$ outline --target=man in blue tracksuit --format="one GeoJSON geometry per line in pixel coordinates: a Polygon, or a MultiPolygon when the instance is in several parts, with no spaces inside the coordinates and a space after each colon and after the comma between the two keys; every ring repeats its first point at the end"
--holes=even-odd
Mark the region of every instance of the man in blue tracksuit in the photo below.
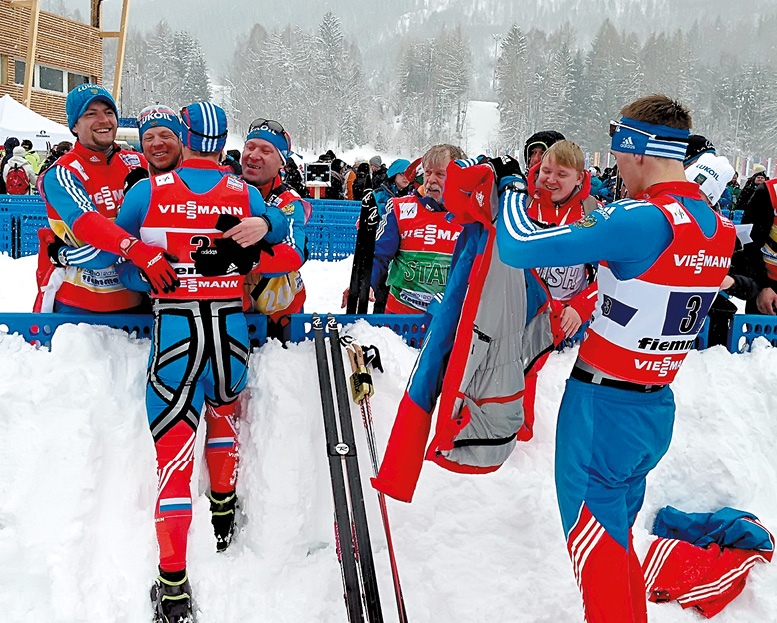
{"type": "MultiPolygon", "coordinates": [[[[674,420],[674,399],[669,385],[688,353],[727,272],[735,240],[734,225],[718,215],[702,200],[697,183],[686,181],[682,164],[692,120],[683,106],[660,94],[636,100],[621,111],[622,119],[611,124],[612,149],[631,198],[611,204],[570,225],[538,231],[527,216],[525,182],[501,184],[500,215],[497,224],[497,243],[503,263],[520,268],[599,262],[598,306],[587,330],[560,407],[556,444],[556,488],[568,549],[582,594],[587,623],[643,623],[647,620],[643,572],[632,545],[631,529],[644,498],[646,477],[668,449],[674,420]]],[[[445,194],[456,191],[455,172],[450,171],[445,194]]]]}

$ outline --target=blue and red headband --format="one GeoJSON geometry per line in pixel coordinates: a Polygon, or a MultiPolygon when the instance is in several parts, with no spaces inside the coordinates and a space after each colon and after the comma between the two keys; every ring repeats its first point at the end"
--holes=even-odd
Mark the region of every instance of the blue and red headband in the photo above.
{"type": "Polygon", "coordinates": [[[610,121],[610,127],[611,145],[610,150],[614,152],[631,153],[683,161],[685,157],[690,131],[644,122],[622,117],[620,121],[610,121]]]}
{"type": "Polygon", "coordinates": [[[139,114],[137,120],[140,140],[143,141],[143,136],[145,131],[153,127],[163,126],[168,128],[178,137],[180,133],[180,120],[174,111],[169,107],[162,105],[154,105],[144,108],[139,114]]]}

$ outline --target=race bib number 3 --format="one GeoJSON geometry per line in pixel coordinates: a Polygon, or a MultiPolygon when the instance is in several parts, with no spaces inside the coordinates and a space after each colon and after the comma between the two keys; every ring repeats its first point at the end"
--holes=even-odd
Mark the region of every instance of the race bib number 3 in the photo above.
{"type": "Polygon", "coordinates": [[[664,325],[662,331],[662,335],[686,335],[697,334],[700,330],[715,297],[716,292],[672,292],[669,297],[664,325]]]}

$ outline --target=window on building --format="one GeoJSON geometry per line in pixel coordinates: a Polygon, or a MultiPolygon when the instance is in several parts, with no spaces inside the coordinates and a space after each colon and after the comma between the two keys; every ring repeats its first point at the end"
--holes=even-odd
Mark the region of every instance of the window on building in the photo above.
{"type": "Polygon", "coordinates": [[[14,79],[14,84],[19,85],[23,85],[26,67],[26,62],[22,60],[16,59],[14,61],[15,68],[14,79]]]}
{"type": "Polygon", "coordinates": [[[68,72],[68,86],[67,91],[69,92],[79,86],[90,82],[90,77],[85,75],[77,74],[79,73],[68,72]]]}
{"type": "Polygon", "coordinates": [[[51,91],[64,92],[64,72],[61,70],[48,67],[42,65],[37,67],[39,73],[37,86],[42,89],[51,91]]]}

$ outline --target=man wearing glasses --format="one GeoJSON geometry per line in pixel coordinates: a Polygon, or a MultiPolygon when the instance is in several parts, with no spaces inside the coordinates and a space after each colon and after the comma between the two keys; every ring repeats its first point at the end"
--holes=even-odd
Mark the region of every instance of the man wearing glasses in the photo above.
{"type": "MultiPolygon", "coordinates": [[[[146,410],[156,450],[158,470],[158,494],[155,512],[160,574],[151,592],[157,622],[182,623],[191,621],[191,591],[186,566],[188,531],[192,516],[191,481],[196,433],[203,404],[207,403],[206,460],[210,477],[210,500],[217,550],[224,551],[231,542],[235,520],[237,448],[233,417],[235,401],[246,383],[250,347],[246,320],[242,308],[243,278],[259,260],[260,250],[253,244],[260,240],[275,244],[290,235],[287,220],[281,210],[266,206],[258,191],[233,175],[224,174],[219,166],[219,155],[226,142],[228,124],[223,110],[207,101],[189,105],[181,111],[180,135],[183,146],[183,162],[179,168],[138,182],[127,194],[118,224],[133,234],[164,248],[182,283],[174,293],[152,290],[154,327],[146,393],[146,410]],[[231,241],[221,234],[227,230],[233,233],[231,241]]],[[[120,277],[129,287],[142,290],[150,288],[130,263],[122,265],[120,277]]]]}
{"type": "MultiPolygon", "coordinates": [[[[610,123],[611,147],[630,197],[599,209],[572,225],[538,230],[528,218],[525,183],[521,178],[500,179],[500,215],[497,225],[497,241],[502,261],[517,268],[599,262],[597,306],[566,387],[558,418],[555,467],[558,500],[569,552],[583,599],[587,623],[642,623],[647,621],[644,577],[633,547],[631,529],[643,502],[647,475],[667,451],[671,440],[675,407],[670,384],[694,342],[729,267],[735,239],[735,227],[704,203],[697,184],[686,181],[683,163],[692,118],[685,107],[660,94],[638,99],[621,110],[622,119],[610,123]]],[[[463,176],[452,169],[446,193],[467,190],[454,180],[463,176]]]]}
{"type": "MultiPolygon", "coordinates": [[[[284,327],[290,314],[301,312],[306,296],[304,285],[299,271],[306,258],[306,244],[305,225],[310,216],[310,204],[302,199],[295,190],[283,183],[280,173],[291,154],[291,139],[281,124],[276,121],[260,118],[251,123],[241,157],[242,179],[258,189],[267,204],[279,208],[288,218],[290,225],[290,235],[273,248],[273,255],[263,254],[257,271],[247,275],[245,281],[245,308],[268,315],[268,336],[282,339],[284,327]]],[[[226,232],[225,236],[238,238],[250,225],[246,224],[226,232]]]]}

